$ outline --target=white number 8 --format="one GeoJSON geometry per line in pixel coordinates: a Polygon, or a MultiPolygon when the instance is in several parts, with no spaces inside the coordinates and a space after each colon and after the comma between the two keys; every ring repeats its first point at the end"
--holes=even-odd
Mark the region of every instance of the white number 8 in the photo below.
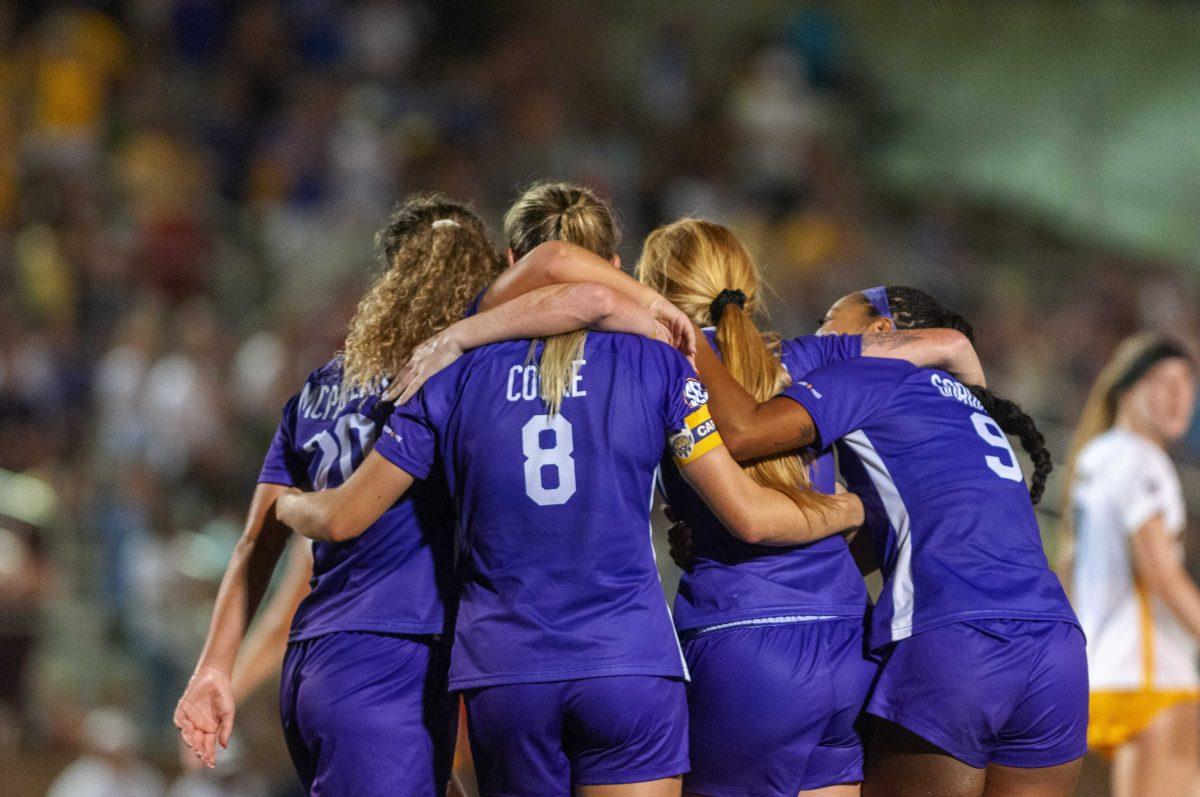
{"type": "Polygon", "coordinates": [[[1000,428],[994,419],[982,413],[976,412],[971,415],[971,420],[978,435],[990,445],[1004,450],[1008,456],[1008,462],[1002,461],[1000,457],[990,455],[985,457],[985,461],[988,467],[999,476],[1006,479],[1019,482],[1023,481],[1023,475],[1017,458],[1011,447],[1008,438],[1000,428]]]}
{"type": "Polygon", "coordinates": [[[571,424],[561,415],[540,414],[530,419],[522,429],[522,445],[525,458],[524,467],[526,494],[536,503],[543,506],[561,505],[567,502],[576,490],[575,464],[571,455],[573,451],[573,436],[571,424]],[[558,484],[555,488],[547,488],[542,480],[544,467],[555,467],[558,484]],[[550,448],[541,448],[540,436],[543,431],[553,431],[554,443],[550,448]]]}

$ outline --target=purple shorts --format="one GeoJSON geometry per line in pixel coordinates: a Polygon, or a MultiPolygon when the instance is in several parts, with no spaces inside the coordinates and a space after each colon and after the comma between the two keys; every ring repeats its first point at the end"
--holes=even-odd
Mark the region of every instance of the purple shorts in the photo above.
{"type": "Polygon", "coordinates": [[[778,624],[736,626],[694,635],[683,644],[692,680],[688,687],[692,770],[685,777],[685,791],[715,797],[744,797],[749,794],[794,797],[798,791],[863,780],[863,744],[855,726],[878,666],[865,656],[862,619],[831,619],[778,624]]]}
{"type": "Polygon", "coordinates": [[[637,783],[681,775],[688,770],[686,694],[683,681],[655,676],[612,676],[552,682],[487,686],[465,692],[469,735],[482,797],[557,797],[572,794],[572,786],[637,783]]]}
{"type": "Polygon", "coordinates": [[[356,632],[339,632],[288,644],[283,666],[280,703],[285,737],[291,758],[306,792],[313,795],[433,795],[443,797],[450,772],[457,716],[456,699],[446,691],[448,646],[423,638],[356,632]]]}
{"type": "Polygon", "coordinates": [[[888,652],[866,711],[907,729],[973,767],[982,768],[993,762],[999,765],[1028,768],[1057,766],[1085,755],[1088,715],[1088,679],[1084,634],[1075,626],[1066,622],[992,619],[955,623],[925,631],[896,643],[888,652]]]}

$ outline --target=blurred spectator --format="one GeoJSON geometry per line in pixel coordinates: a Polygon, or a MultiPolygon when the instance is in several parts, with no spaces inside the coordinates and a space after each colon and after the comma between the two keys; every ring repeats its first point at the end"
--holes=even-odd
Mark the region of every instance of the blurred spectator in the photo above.
{"type": "Polygon", "coordinates": [[[230,739],[229,747],[222,750],[214,769],[207,769],[189,749],[182,746],[180,756],[185,770],[171,785],[166,797],[260,797],[268,792],[265,778],[247,769],[240,737],[236,736],[230,739]]]}
{"type": "Polygon", "coordinates": [[[160,774],[138,755],[138,729],[127,716],[113,709],[96,709],[87,716],[82,725],[81,734],[85,752],[58,775],[48,792],[48,797],[162,797],[165,791],[165,784],[160,774]]]}
{"type": "Polygon", "coordinates": [[[0,748],[11,747],[30,726],[29,701],[29,676],[43,627],[44,611],[54,586],[53,567],[42,532],[36,526],[11,519],[0,520],[0,748]]]}
{"type": "Polygon", "coordinates": [[[819,101],[810,86],[798,54],[780,46],[771,46],[762,50],[753,57],[748,72],[733,92],[729,114],[738,131],[737,172],[749,190],[766,202],[769,209],[785,208],[802,197],[807,188],[813,139],[822,124],[819,101]]]}

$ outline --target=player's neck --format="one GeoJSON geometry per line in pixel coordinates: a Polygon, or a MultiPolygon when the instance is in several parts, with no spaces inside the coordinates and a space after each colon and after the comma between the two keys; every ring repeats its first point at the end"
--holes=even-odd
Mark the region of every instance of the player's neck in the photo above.
{"type": "Polygon", "coordinates": [[[1120,409],[1114,422],[1114,426],[1142,437],[1148,440],[1157,446],[1164,449],[1168,448],[1168,443],[1149,422],[1136,413],[1126,409],[1120,409]]]}

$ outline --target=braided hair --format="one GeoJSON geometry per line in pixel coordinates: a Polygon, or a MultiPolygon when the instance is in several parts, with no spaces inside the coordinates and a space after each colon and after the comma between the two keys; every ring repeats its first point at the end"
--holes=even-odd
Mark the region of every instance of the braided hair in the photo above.
{"type": "MultiPolygon", "coordinates": [[[[1005,433],[1018,438],[1031,459],[1034,469],[1029,486],[1031,500],[1036,506],[1044,493],[1047,479],[1053,468],[1052,460],[1044,439],[1035,422],[1016,402],[998,396],[983,386],[969,384],[968,388],[1005,433]]],[[[931,295],[910,287],[889,285],[886,289],[888,302],[896,327],[903,329],[947,328],[959,331],[973,343],[974,338],[972,326],[960,315],[947,309],[931,295]]],[[[878,316],[878,311],[868,303],[868,311],[878,316]]]]}

